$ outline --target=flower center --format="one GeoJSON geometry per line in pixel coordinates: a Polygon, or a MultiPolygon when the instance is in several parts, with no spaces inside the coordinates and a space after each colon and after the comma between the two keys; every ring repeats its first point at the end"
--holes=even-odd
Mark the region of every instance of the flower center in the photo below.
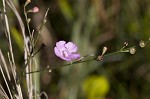
{"type": "Polygon", "coordinates": [[[62,52],[63,57],[68,58],[69,56],[69,54],[67,50],[63,51],[62,52]]]}

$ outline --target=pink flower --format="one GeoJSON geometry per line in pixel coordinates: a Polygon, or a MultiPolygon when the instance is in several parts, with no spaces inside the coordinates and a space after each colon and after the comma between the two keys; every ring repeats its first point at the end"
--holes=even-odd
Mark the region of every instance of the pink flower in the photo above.
{"type": "Polygon", "coordinates": [[[32,10],[32,12],[36,13],[39,12],[39,8],[38,7],[34,7],[32,10]]]}
{"type": "Polygon", "coordinates": [[[70,42],[66,43],[65,41],[60,41],[56,43],[56,47],[54,49],[55,54],[59,57],[64,60],[69,61],[75,60],[80,58],[80,54],[76,52],[78,51],[78,49],[76,45],[74,43],[70,42]]]}

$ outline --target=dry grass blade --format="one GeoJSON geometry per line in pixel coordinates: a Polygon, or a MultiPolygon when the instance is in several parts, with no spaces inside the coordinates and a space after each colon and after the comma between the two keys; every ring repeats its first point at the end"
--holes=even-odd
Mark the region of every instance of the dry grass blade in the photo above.
{"type": "MultiPolygon", "coordinates": [[[[6,7],[5,2],[6,1],[2,0],[3,14],[2,13],[4,20],[4,24],[6,28],[6,35],[8,39],[9,44],[9,48],[11,55],[12,62],[14,63],[14,59],[13,55],[12,46],[11,42],[10,33],[9,27],[8,20],[6,13],[6,7]]],[[[0,65],[0,70],[2,74],[3,78],[7,88],[10,95],[10,98],[13,99],[13,97],[9,87],[8,83],[6,79],[6,77],[3,71],[1,64],[0,65]]],[[[6,69],[7,74],[8,76],[8,73],[6,69]]]]}
{"type": "MultiPolygon", "coordinates": [[[[17,91],[19,95],[17,99],[22,99],[23,98],[22,95],[20,84],[19,85],[16,81],[17,74],[16,76],[16,67],[14,59],[13,51],[11,39],[9,27],[8,19],[6,13],[6,4],[4,3],[8,0],[4,1],[6,0],[2,0],[3,6],[2,4],[3,8],[3,12],[4,24],[6,28],[6,35],[8,40],[9,48],[8,57],[10,64],[13,76],[15,83],[16,86],[15,86],[17,89],[17,91]]],[[[3,72],[2,68],[1,66],[1,71],[3,75],[4,80],[9,91],[11,97],[12,99],[12,95],[7,82],[6,79],[6,78],[3,72]]]]}
{"type": "Polygon", "coordinates": [[[6,99],[10,99],[9,98],[6,93],[2,86],[0,84],[0,98],[6,99]]]}
{"type": "MultiPolygon", "coordinates": [[[[10,34],[9,26],[8,19],[6,13],[6,7],[5,2],[6,1],[2,0],[3,2],[3,10],[4,14],[3,12],[4,21],[6,29],[6,33],[8,40],[9,47],[10,55],[11,63],[12,63],[11,67],[12,71],[13,71],[17,70],[16,69],[14,58],[13,52],[11,39],[10,34]],[[13,70],[13,69],[14,69],[15,70],[13,70]]],[[[16,73],[14,72],[13,73],[14,78],[16,77],[16,73]]],[[[14,79],[14,80],[15,80],[16,79],[14,79]]]]}
{"type": "MultiPolygon", "coordinates": [[[[22,34],[24,39],[24,43],[25,43],[24,51],[25,51],[24,56],[25,57],[25,66],[29,67],[27,66],[27,63],[28,63],[27,60],[28,60],[27,57],[29,55],[30,52],[29,52],[28,41],[27,41],[27,38],[25,34],[25,27],[24,24],[16,8],[15,7],[13,3],[11,0],[6,0],[7,3],[13,11],[17,18],[18,19],[19,23],[20,24],[21,30],[22,31],[22,34]]],[[[29,89],[32,89],[29,85],[31,85],[29,84],[29,79],[30,77],[26,77],[27,80],[27,89],[28,89],[28,92],[29,94],[32,93],[32,91],[29,91],[29,89]]],[[[17,87],[18,91],[20,91],[20,95],[21,95],[21,87],[20,88],[19,87],[17,87]],[[19,89],[18,88],[19,88],[19,89]]],[[[30,95],[29,95],[30,96],[30,95]]]]}
{"type": "Polygon", "coordinates": [[[46,92],[41,92],[40,94],[40,98],[43,94],[44,95],[46,99],[48,99],[48,94],[47,96],[46,92]]]}
{"type": "Polygon", "coordinates": [[[5,99],[10,99],[3,93],[0,89],[0,98],[5,99]]]}
{"type": "MultiPolygon", "coordinates": [[[[20,84],[16,82],[16,80],[15,80],[15,84],[18,92],[18,95],[15,94],[16,99],[23,99],[21,88],[20,84]]],[[[9,59],[10,64],[13,65],[11,64],[10,57],[8,52],[8,59],[9,59]]],[[[14,69],[12,69],[12,72],[13,74],[16,73],[16,71],[14,71],[14,69]]],[[[14,75],[13,77],[15,77],[14,75]]],[[[14,78],[15,79],[15,78],[14,78]]]]}
{"type": "Polygon", "coordinates": [[[11,80],[7,66],[7,65],[5,61],[4,57],[1,51],[1,48],[0,51],[0,58],[2,61],[6,72],[8,77],[9,81],[11,80]]]}
{"type": "Polygon", "coordinates": [[[27,39],[25,38],[27,38],[25,34],[25,27],[20,15],[19,14],[16,8],[15,7],[13,2],[11,1],[13,0],[5,0],[9,6],[13,11],[17,18],[19,22],[21,29],[24,40],[26,50],[28,51],[26,52],[29,52],[29,48],[27,43],[27,39]]]}
{"type": "Polygon", "coordinates": [[[4,81],[8,90],[8,91],[10,95],[11,99],[13,99],[12,93],[11,92],[7,81],[4,73],[2,67],[0,63],[0,70],[4,79],[4,81]]]}

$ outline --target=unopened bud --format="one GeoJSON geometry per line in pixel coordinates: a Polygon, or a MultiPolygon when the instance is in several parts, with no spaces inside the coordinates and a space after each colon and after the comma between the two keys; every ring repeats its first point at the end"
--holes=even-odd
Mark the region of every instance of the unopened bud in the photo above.
{"type": "Polygon", "coordinates": [[[107,47],[103,47],[102,55],[104,55],[106,53],[107,49],[107,47]]]}
{"type": "Polygon", "coordinates": [[[49,73],[53,71],[50,69],[49,69],[48,73],[49,71],[49,73]]]}
{"type": "Polygon", "coordinates": [[[47,66],[47,69],[51,68],[49,67],[51,66],[47,66]]]}
{"type": "Polygon", "coordinates": [[[142,48],[146,46],[144,45],[146,45],[144,41],[141,40],[139,43],[139,46],[142,48]]]}
{"type": "Polygon", "coordinates": [[[101,61],[102,61],[103,57],[103,56],[106,52],[107,51],[107,47],[103,47],[103,50],[101,55],[99,55],[97,59],[101,61]]]}
{"type": "Polygon", "coordinates": [[[128,46],[128,42],[124,42],[124,46],[128,46]]]}
{"type": "Polygon", "coordinates": [[[39,8],[38,7],[34,7],[32,10],[32,12],[36,13],[39,12],[39,8]]]}
{"type": "Polygon", "coordinates": [[[134,47],[133,47],[129,49],[130,54],[135,54],[136,50],[134,47]]]}
{"type": "Polygon", "coordinates": [[[27,0],[27,2],[31,2],[31,0],[27,0]]]}

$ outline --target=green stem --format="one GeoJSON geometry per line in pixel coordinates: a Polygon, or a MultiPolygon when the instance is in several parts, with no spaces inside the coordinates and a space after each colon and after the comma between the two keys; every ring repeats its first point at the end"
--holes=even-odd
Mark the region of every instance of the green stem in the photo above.
{"type": "MultiPolygon", "coordinates": [[[[27,12],[25,7],[27,6],[25,4],[24,7],[24,12],[26,23],[29,35],[29,39],[31,39],[29,41],[32,47],[33,48],[34,48],[33,45],[34,47],[33,43],[34,45],[33,41],[33,38],[30,28],[28,21],[28,19],[27,12]]],[[[34,49],[32,49],[32,50],[33,50],[34,49]]]]}
{"type": "MultiPolygon", "coordinates": [[[[66,66],[70,66],[71,65],[80,63],[89,62],[98,61],[98,57],[100,56],[92,55],[87,55],[85,56],[80,59],[67,64],[55,66],[56,67],[49,68],[49,67],[39,70],[26,73],[24,74],[38,73],[39,72],[51,70],[62,67],[66,66]],[[84,60],[82,60],[88,57],[92,57],[92,58],[84,60]]],[[[104,57],[112,55],[119,53],[121,53],[130,52],[128,51],[132,48],[136,48],[136,46],[131,46],[133,47],[129,47],[127,48],[123,47],[121,50],[114,52],[102,55],[102,57],[104,57]]],[[[148,41],[150,40],[146,41],[146,43],[149,43],[150,41],[148,41]]]]}
{"type": "Polygon", "coordinates": [[[24,13],[27,25],[27,26],[29,33],[29,34],[31,38],[31,33],[28,21],[27,13],[25,7],[27,6],[24,6],[24,13]]]}
{"type": "MultiPolygon", "coordinates": [[[[46,68],[39,70],[26,73],[25,74],[35,73],[45,71],[51,70],[62,67],[67,66],[68,66],[81,63],[89,62],[98,61],[97,57],[98,59],[98,56],[94,55],[95,56],[85,55],[87,56],[83,57],[83,59],[79,60],[77,60],[73,62],[67,64],[61,65],[56,66],[51,68],[46,68]],[[92,58],[84,60],[82,60],[87,57],[92,57],[92,58]]],[[[109,56],[112,55],[119,53],[123,53],[128,51],[126,50],[128,50],[133,47],[128,47],[130,48],[127,48],[123,50],[123,49],[118,51],[107,54],[104,54],[103,57],[109,56]]],[[[135,47],[137,46],[132,46],[135,47]]]]}

